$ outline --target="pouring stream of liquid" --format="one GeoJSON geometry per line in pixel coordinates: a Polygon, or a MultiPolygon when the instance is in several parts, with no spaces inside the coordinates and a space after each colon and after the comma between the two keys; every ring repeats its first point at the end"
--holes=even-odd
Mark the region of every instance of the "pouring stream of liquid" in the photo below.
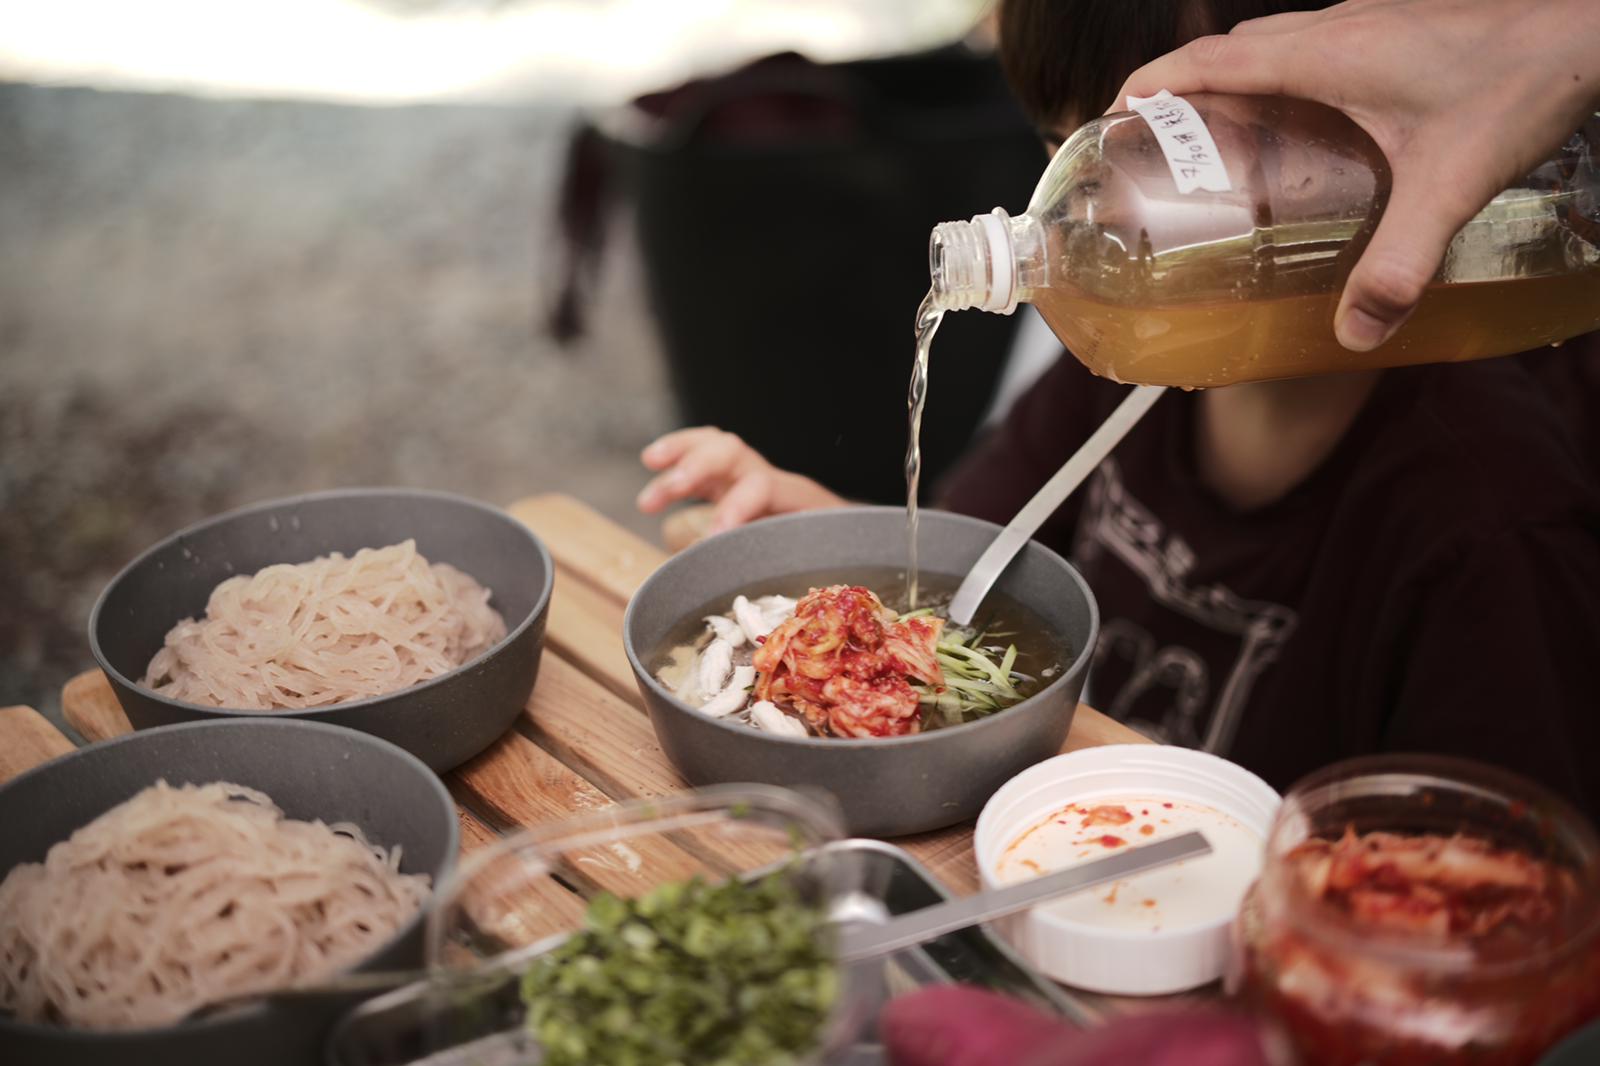
{"type": "Polygon", "coordinates": [[[905,463],[905,473],[907,492],[907,532],[908,554],[906,576],[908,609],[916,609],[919,591],[918,530],[919,517],[918,510],[921,473],[920,433],[928,386],[929,354],[932,341],[944,316],[944,310],[932,307],[933,294],[931,290],[918,308],[915,333],[915,360],[908,394],[909,434],[905,463]]]}

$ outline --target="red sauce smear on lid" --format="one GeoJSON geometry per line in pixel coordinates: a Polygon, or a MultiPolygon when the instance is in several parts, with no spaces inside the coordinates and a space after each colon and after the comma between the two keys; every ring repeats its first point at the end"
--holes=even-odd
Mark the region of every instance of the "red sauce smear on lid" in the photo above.
{"type": "Polygon", "coordinates": [[[1100,805],[1089,809],[1082,824],[1085,828],[1097,826],[1119,826],[1124,825],[1132,821],[1134,817],[1125,807],[1118,805],[1100,805]]]}

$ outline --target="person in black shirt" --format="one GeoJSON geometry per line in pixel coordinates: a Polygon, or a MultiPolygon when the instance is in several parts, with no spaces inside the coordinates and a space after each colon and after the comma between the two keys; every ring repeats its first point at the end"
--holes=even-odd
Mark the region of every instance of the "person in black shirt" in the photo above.
{"type": "MultiPolygon", "coordinates": [[[[1583,446],[1591,404],[1550,393],[1540,369],[1548,359],[1600,366],[1600,348],[1592,337],[1522,357],[1243,385],[1165,397],[1037,537],[1072,558],[1096,593],[1103,623],[1086,701],[1160,740],[1208,749],[1251,768],[1280,791],[1311,770],[1341,758],[1380,751],[1426,751],[1475,757],[1535,777],[1596,817],[1600,807],[1600,492],[1583,446]]],[[[1054,142],[1102,110],[1132,69],[1189,39],[1244,18],[1324,4],[1252,0],[1140,4],[1010,0],[1001,9],[1001,53],[1019,96],[1054,142]]],[[[1111,410],[1126,389],[1094,377],[1066,352],[941,486],[938,502],[954,510],[1006,523],[1111,410]]],[[[647,511],[691,494],[716,500],[722,527],[771,513],[843,502],[809,479],[774,470],[736,438],[705,427],[671,434],[645,449],[645,464],[664,472],[640,496],[647,511]]]]}
{"type": "MultiPolygon", "coordinates": [[[[1386,371],[1378,378],[1330,447],[1284,488],[1238,499],[1253,483],[1249,461],[1223,488],[1206,466],[1205,422],[1229,416],[1221,395],[1167,394],[1038,537],[1071,557],[1095,591],[1103,622],[1086,701],[1158,739],[1214,751],[1255,770],[1281,791],[1303,774],[1336,759],[1378,751],[1428,751],[1477,757],[1533,776],[1595,813],[1600,707],[1593,676],[1600,659],[1600,509],[1569,430],[1534,377],[1515,359],[1386,371]]],[[[1032,389],[943,486],[943,503],[955,510],[1004,523],[1115,406],[1125,389],[1097,379],[1066,355],[1032,389]]],[[[1268,411],[1299,405],[1291,394],[1268,399],[1268,411]]],[[[1266,386],[1288,392],[1304,382],[1266,386]]]]}

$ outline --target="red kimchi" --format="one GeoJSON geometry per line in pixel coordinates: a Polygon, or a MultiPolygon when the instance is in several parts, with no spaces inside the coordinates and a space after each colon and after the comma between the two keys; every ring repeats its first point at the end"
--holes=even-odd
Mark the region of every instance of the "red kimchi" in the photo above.
{"type": "Polygon", "coordinates": [[[840,737],[885,737],[915,734],[921,729],[920,697],[912,681],[939,689],[945,682],[935,651],[944,622],[936,617],[914,617],[902,621],[865,587],[837,585],[811,591],[800,600],[793,615],[764,637],[753,661],[757,674],[753,698],[788,706],[800,713],[818,733],[840,737]]]}

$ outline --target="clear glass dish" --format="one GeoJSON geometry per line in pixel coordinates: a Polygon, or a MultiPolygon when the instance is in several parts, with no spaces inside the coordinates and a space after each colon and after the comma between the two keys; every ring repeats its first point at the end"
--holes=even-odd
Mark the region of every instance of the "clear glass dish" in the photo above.
{"type": "MultiPolygon", "coordinates": [[[[1481,764],[1437,757],[1379,756],[1339,763],[1301,782],[1286,796],[1268,840],[1265,865],[1239,916],[1232,984],[1281,1023],[1305,1066],[1393,1066],[1462,1061],[1489,1066],[1525,1066],[1586,1020],[1600,1015],[1600,839],[1577,811],[1533,783],[1481,764]],[[1303,844],[1337,840],[1355,833],[1371,858],[1357,858],[1397,890],[1411,875],[1367,834],[1389,834],[1401,840],[1436,841],[1465,886],[1483,864],[1469,849],[1450,850],[1449,843],[1463,837],[1532,861],[1567,885],[1559,907],[1535,925],[1491,941],[1455,930],[1418,932],[1347,913],[1313,894],[1295,858],[1303,844]]],[[[1493,906],[1501,885],[1483,875],[1477,886],[1462,887],[1450,905],[1493,906]]]]}
{"type": "MultiPolygon", "coordinates": [[[[432,1066],[528,1066],[541,1062],[541,1050],[525,1030],[519,979],[530,963],[582,927],[589,900],[603,892],[635,899],[662,885],[698,877],[712,883],[776,876],[790,879],[804,899],[837,921],[883,921],[880,886],[865,885],[860,855],[828,845],[842,838],[842,822],[825,801],[771,786],[727,784],[648,801],[637,801],[517,832],[468,857],[436,894],[426,927],[429,978],[371,1000],[344,1018],[329,1040],[328,1059],[337,1066],[393,1066],[425,1062],[432,1066]]],[[[807,1063],[819,1062],[857,1033],[876,1003],[857,988],[861,978],[855,968],[838,965],[838,994],[807,1063]]]]}

